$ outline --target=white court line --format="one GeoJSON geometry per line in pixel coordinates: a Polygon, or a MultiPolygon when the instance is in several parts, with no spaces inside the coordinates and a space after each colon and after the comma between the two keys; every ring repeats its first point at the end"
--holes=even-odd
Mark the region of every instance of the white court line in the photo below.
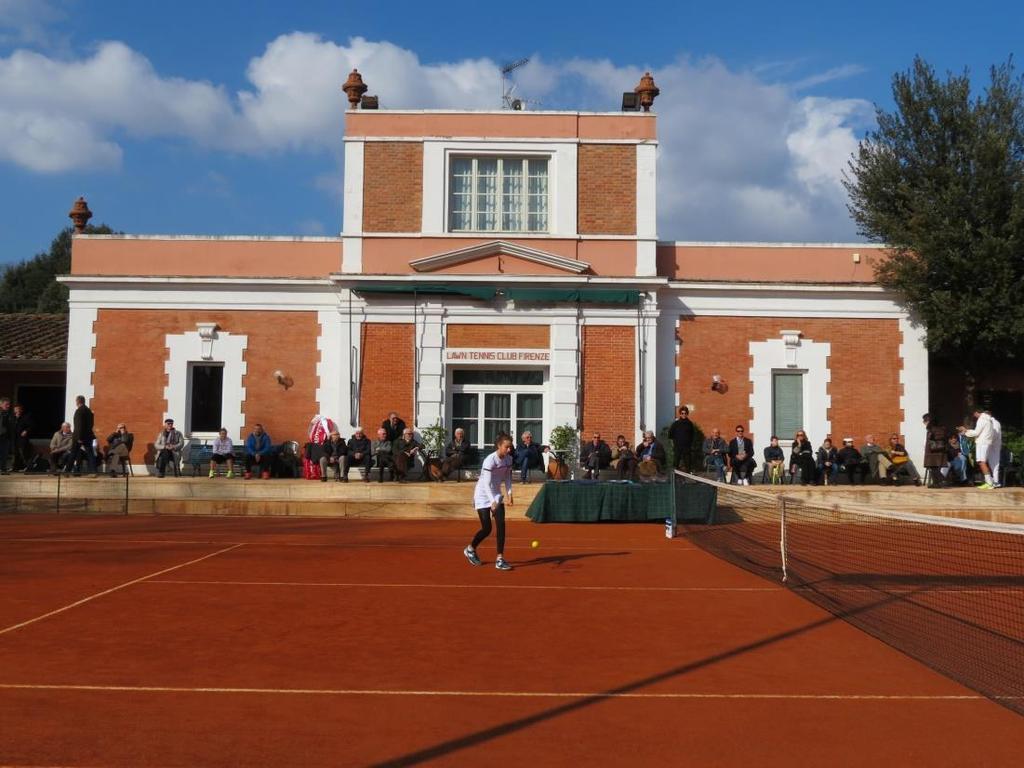
{"type": "MultiPolygon", "coordinates": [[[[567,699],[593,698],[614,699],[714,699],[811,700],[869,700],[976,701],[990,698],[977,694],[797,694],[775,693],[631,693],[627,692],[477,691],[437,690],[341,689],[206,687],[46,684],[27,684],[8,683],[0,685],[0,690],[42,690],[98,692],[244,694],[347,696],[438,697],[485,698],[544,698],[567,699]]],[[[994,697],[1000,700],[1015,700],[1021,697],[994,697]]]]}
{"type": "Polygon", "coordinates": [[[247,586],[301,587],[370,588],[413,588],[436,589],[502,589],[592,591],[689,592],[720,591],[733,592],[783,592],[787,590],[783,587],[727,587],[617,586],[553,585],[489,584],[441,584],[419,583],[379,583],[244,581],[218,580],[179,580],[151,579],[146,583],[153,584],[247,586]]]}
{"type": "Polygon", "coordinates": [[[61,613],[96,599],[163,574],[197,563],[243,546],[242,544],[236,544],[220,550],[189,561],[147,575],[124,583],[86,597],[75,602],[28,620],[10,626],[0,630],[0,635],[16,630],[61,613]]]}

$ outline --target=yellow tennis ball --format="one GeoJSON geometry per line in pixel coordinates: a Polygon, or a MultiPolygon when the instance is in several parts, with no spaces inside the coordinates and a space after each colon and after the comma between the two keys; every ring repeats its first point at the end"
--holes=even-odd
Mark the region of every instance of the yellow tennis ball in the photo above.
{"type": "Polygon", "coordinates": [[[540,543],[538,540],[533,540],[531,543],[531,548],[535,549],[539,547],[540,543]]]}

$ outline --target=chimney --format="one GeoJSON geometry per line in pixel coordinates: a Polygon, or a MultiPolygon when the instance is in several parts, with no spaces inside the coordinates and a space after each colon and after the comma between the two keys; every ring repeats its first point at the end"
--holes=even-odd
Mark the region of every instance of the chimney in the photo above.
{"type": "Polygon", "coordinates": [[[89,209],[86,201],[84,197],[80,196],[74,203],[68,214],[73,223],[75,233],[80,234],[84,233],[88,221],[93,215],[89,209]]]}
{"type": "Polygon", "coordinates": [[[362,96],[368,89],[357,69],[353,69],[348,78],[341,89],[346,93],[351,109],[357,109],[362,96]]]}
{"type": "Polygon", "coordinates": [[[640,105],[644,112],[648,112],[653,104],[655,99],[660,93],[660,89],[656,86],[653,78],[649,72],[645,72],[639,83],[634,90],[637,95],[640,105]]]}

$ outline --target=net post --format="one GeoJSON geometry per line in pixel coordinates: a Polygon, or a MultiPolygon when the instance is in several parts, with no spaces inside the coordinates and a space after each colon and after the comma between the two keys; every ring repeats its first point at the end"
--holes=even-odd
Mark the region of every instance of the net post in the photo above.
{"type": "Polygon", "coordinates": [[[786,500],[784,496],[778,499],[777,504],[779,510],[780,526],[780,547],[782,570],[782,582],[786,582],[788,578],[787,565],[786,520],[786,500]]]}

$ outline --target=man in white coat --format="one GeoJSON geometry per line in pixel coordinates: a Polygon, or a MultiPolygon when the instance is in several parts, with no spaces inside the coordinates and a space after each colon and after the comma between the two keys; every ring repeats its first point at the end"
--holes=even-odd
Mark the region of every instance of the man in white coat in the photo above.
{"type": "Polygon", "coordinates": [[[990,411],[977,409],[973,413],[976,420],[975,428],[971,429],[960,427],[958,431],[975,440],[975,458],[984,475],[984,483],[979,487],[983,489],[989,489],[998,487],[998,477],[1002,444],[1001,431],[1001,424],[991,415],[990,411]]]}

